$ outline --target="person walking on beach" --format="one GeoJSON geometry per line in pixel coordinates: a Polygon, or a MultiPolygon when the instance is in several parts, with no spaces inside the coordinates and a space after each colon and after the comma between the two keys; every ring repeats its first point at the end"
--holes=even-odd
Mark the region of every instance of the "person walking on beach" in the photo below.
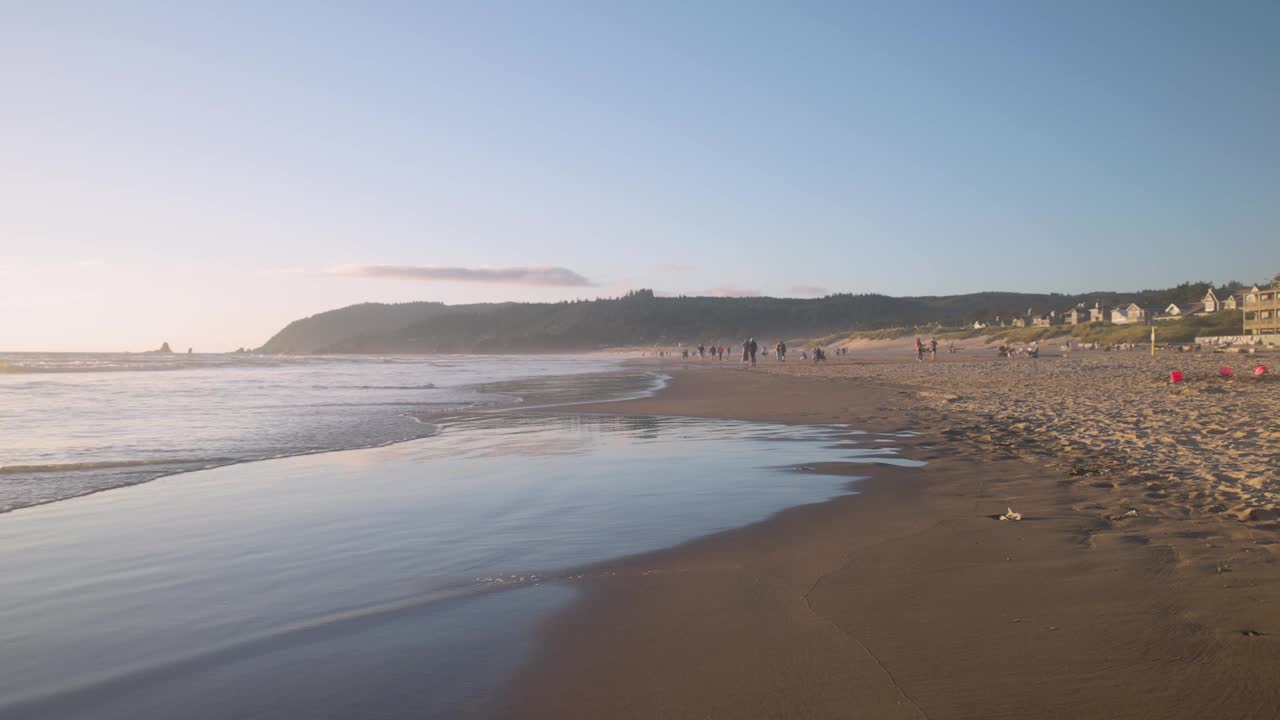
{"type": "Polygon", "coordinates": [[[938,343],[936,337],[932,337],[930,341],[931,360],[936,361],[938,343]]]}
{"type": "Polygon", "coordinates": [[[723,361],[725,349],[723,345],[719,345],[718,348],[719,361],[723,361]]]}
{"type": "Polygon", "coordinates": [[[785,362],[786,352],[786,346],[785,341],[780,340],[777,345],[777,359],[781,362],[785,362]]]}
{"type": "Polygon", "coordinates": [[[748,347],[750,359],[750,365],[754,367],[756,364],[756,357],[758,350],[758,346],[754,338],[750,338],[748,342],[748,347]]]}
{"type": "Polygon", "coordinates": [[[918,361],[923,361],[923,356],[924,346],[920,338],[918,336],[915,340],[915,348],[917,355],[918,361]]]}
{"type": "Polygon", "coordinates": [[[742,348],[742,362],[745,363],[749,360],[750,346],[750,339],[743,341],[742,348]]]}

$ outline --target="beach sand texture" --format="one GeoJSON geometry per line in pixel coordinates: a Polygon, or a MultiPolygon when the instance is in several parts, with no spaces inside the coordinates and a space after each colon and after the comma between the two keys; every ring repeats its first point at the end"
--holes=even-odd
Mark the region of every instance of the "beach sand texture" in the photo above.
{"type": "Polygon", "coordinates": [[[841,422],[872,431],[920,430],[903,454],[930,463],[923,469],[836,464],[817,470],[873,477],[858,484],[860,494],[789,510],[763,523],[584,572],[579,603],[544,626],[542,649],[509,694],[506,717],[534,718],[1270,718],[1280,716],[1280,534],[1262,512],[1242,521],[1241,508],[1269,507],[1274,489],[1268,471],[1277,385],[1222,383],[1207,376],[1222,357],[1102,355],[1086,358],[1023,360],[950,359],[924,365],[888,359],[762,367],[756,371],[675,370],[672,385],[656,398],[577,408],[591,411],[726,417],[802,423],[841,422]],[[1192,382],[1175,390],[1158,381],[1167,364],[1183,368],[1192,382]],[[1020,523],[996,520],[1009,506],[1024,515],[1020,523]]]}
{"type": "Polygon", "coordinates": [[[989,349],[981,359],[940,356],[940,361],[790,363],[765,366],[767,371],[834,380],[864,380],[912,387],[918,391],[912,402],[932,408],[928,424],[947,440],[966,442],[995,457],[1014,456],[1043,460],[1075,477],[1087,477],[1122,488],[1150,513],[1228,513],[1242,520],[1274,522],[1280,519],[1280,374],[1255,379],[1251,369],[1257,364],[1277,366],[1280,356],[1202,353],[1084,352],[1068,357],[997,359],[989,349]],[[1175,369],[1184,373],[1185,382],[1172,384],[1168,374],[1175,369]],[[1217,376],[1222,365],[1235,370],[1232,379],[1217,376]]]}

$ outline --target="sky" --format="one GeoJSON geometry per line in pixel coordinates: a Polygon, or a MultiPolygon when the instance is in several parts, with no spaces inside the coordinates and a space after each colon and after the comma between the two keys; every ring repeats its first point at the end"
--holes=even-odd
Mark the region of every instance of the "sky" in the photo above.
{"type": "Polygon", "coordinates": [[[357,302],[554,300],[610,296],[641,287],[672,294],[816,296],[835,291],[922,295],[994,290],[1078,292],[1166,287],[1185,280],[1262,281],[1280,270],[1280,4],[1271,0],[1009,2],[483,2],[81,2],[0,0],[0,351],[144,350],[166,342],[206,352],[256,346],[291,320],[357,302]]]}

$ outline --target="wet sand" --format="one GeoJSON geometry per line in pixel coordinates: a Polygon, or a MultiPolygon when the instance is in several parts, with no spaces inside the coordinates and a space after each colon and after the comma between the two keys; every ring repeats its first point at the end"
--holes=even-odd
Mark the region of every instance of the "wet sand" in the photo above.
{"type": "Polygon", "coordinates": [[[874,477],[856,484],[860,494],[789,510],[763,523],[597,568],[577,584],[581,600],[543,627],[541,647],[505,700],[505,716],[523,718],[1263,718],[1280,716],[1280,539],[1272,525],[1174,503],[1126,468],[1101,462],[1087,470],[1045,457],[1036,436],[1003,429],[987,445],[960,428],[983,423],[978,410],[963,407],[944,390],[913,381],[891,363],[868,363],[873,371],[807,371],[801,366],[752,371],[676,370],[671,386],[657,397],[574,410],[723,417],[800,423],[843,422],[869,431],[916,430],[924,433],[908,442],[905,456],[929,462],[923,469],[833,465],[818,470],[874,477]],[[1008,506],[1023,514],[1023,521],[997,521],[1008,506]],[[999,445],[1016,439],[1033,450],[1024,453],[999,445]]]}

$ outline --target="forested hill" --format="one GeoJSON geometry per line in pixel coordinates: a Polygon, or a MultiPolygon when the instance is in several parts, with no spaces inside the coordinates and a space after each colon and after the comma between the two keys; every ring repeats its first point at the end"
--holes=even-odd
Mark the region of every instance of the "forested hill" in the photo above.
{"type": "Polygon", "coordinates": [[[1031,307],[1036,313],[1069,308],[1080,302],[1136,302],[1151,306],[1200,300],[1208,283],[1187,283],[1174,289],[1133,293],[1099,292],[1077,295],[988,292],[953,296],[921,297],[839,294],[817,299],[682,297],[659,297],[644,289],[620,298],[552,303],[515,303],[452,305],[430,302],[353,305],[292,322],[259,349],[269,353],[420,353],[455,352],[494,353],[574,351],[633,345],[739,341],[748,336],[764,339],[813,337],[839,331],[932,324],[956,326],[1024,313],[1031,307]]]}

